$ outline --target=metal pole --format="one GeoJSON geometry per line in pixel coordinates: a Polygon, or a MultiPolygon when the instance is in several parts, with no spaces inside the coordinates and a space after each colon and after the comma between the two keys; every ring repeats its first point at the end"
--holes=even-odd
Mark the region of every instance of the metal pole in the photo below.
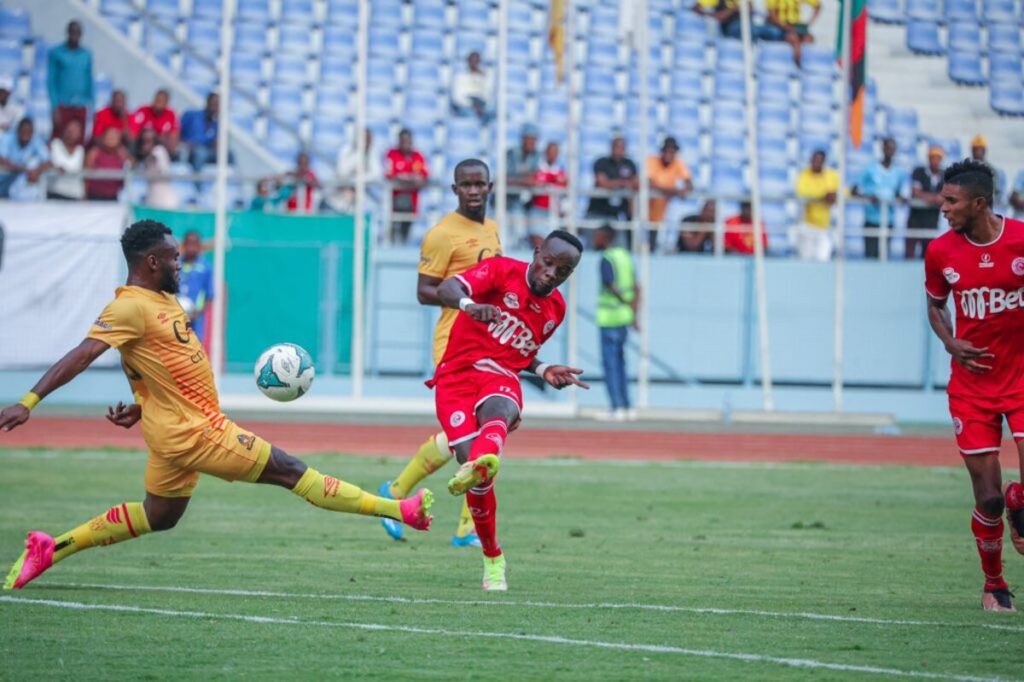
{"type": "Polygon", "coordinates": [[[639,228],[636,235],[639,241],[641,294],[640,309],[640,361],[638,369],[638,406],[646,408],[649,404],[649,350],[650,344],[649,315],[650,252],[648,240],[650,187],[646,161],[649,155],[649,86],[648,5],[647,0],[639,0],[635,11],[638,17],[635,23],[635,45],[638,55],[639,96],[641,113],[640,122],[640,148],[638,212],[639,228]]]}
{"type": "Polygon", "coordinates": [[[228,232],[227,219],[227,185],[230,120],[229,116],[231,88],[230,77],[230,59],[233,34],[233,20],[236,8],[236,0],[224,0],[221,30],[221,52],[219,62],[219,101],[217,134],[217,157],[214,202],[215,209],[213,318],[211,344],[211,359],[216,385],[220,386],[225,362],[226,317],[225,312],[225,255],[228,232]]]}
{"type": "Polygon", "coordinates": [[[837,223],[835,233],[835,265],[834,338],[833,377],[833,393],[834,411],[838,413],[842,411],[843,388],[843,343],[845,288],[845,235],[846,201],[847,147],[849,136],[850,97],[851,19],[851,4],[849,0],[843,0],[841,4],[842,20],[842,29],[837,39],[841,41],[842,57],[841,122],[843,129],[839,132],[841,140],[838,163],[839,187],[836,200],[837,212],[837,223]]]}
{"type": "Polygon", "coordinates": [[[744,59],[745,91],[746,99],[745,108],[748,132],[748,156],[750,160],[752,217],[753,221],[755,284],[757,303],[760,360],[764,411],[774,410],[767,312],[763,236],[764,232],[761,220],[761,200],[755,103],[755,82],[753,76],[753,52],[751,26],[751,12],[750,3],[742,2],[741,7],[741,24],[744,59]]]}
{"type": "MultiPolygon", "coordinates": [[[[565,76],[567,87],[568,113],[567,120],[568,132],[565,158],[568,172],[566,230],[572,234],[577,235],[576,215],[578,200],[578,125],[576,120],[577,106],[576,82],[575,78],[576,60],[575,22],[576,12],[574,0],[565,0],[565,17],[566,27],[564,40],[565,76]]],[[[578,365],[579,327],[579,277],[571,277],[568,283],[567,320],[567,342],[568,346],[567,363],[574,368],[578,365]]],[[[569,392],[573,414],[579,414],[579,391],[575,389],[569,392]]],[[[553,201],[551,210],[556,210],[557,204],[553,201]]]]}
{"type": "Polygon", "coordinates": [[[495,211],[499,229],[499,235],[504,250],[514,246],[508,242],[510,233],[507,223],[507,179],[506,148],[507,126],[507,62],[508,30],[508,0],[500,0],[499,8],[497,55],[497,79],[496,140],[492,146],[496,153],[496,172],[497,176],[495,204],[495,211]]]}
{"type": "Polygon", "coordinates": [[[367,115],[366,110],[366,86],[369,14],[370,10],[369,0],[359,0],[359,23],[357,39],[356,97],[355,150],[357,157],[355,184],[354,246],[353,267],[353,319],[351,352],[352,394],[354,398],[360,398],[363,392],[364,354],[365,264],[365,212],[366,196],[365,163],[366,155],[365,132],[367,115]]]}

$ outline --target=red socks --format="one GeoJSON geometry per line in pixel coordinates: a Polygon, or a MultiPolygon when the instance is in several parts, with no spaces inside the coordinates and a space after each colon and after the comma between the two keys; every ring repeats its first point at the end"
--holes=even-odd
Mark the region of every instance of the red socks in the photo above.
{"type": "Polygon", "coordinates": [[[484,556],[493,558],[503,554],[497,539],[496,524],[496,514],[497,504],[492,482],[481,488],[473,488],[466,493],[466,500],[471,512],[476,530],[481,543],[484,556]]]}
{"type": "Polygon", "coordinates": [[[500,455],[507,437],[508,427],[503,419],[492,419],[482,425],[477,436],[473,442],[468,460],[472,461],[486,454],[500,455]]]}
{"type": "Polygon", "coordinates": [[[1008,589],[1002,574],[1002,554],[1004,525],[1001,517],[992,518],[986,515],[978,509],[974,509],[971,526],[976,542],[981,561],[982,569],[985,575],[985,591],[1008,589]]]}

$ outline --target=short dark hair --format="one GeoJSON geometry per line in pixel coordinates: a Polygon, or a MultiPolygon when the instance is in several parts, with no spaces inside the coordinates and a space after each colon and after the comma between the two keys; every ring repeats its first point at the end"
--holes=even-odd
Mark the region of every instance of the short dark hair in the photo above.
{"type": "Polygon", "coordinates": [[[143,219],[135,222],[126,229],[121,238],[122,251],[129,266],[133,266],[153,249],[152,248],[163,241],[166,235],[172,234],[171,230],[163,223],[149,219],[143,219]]]}
{"type": "Polygon", "coordinates": [[[611,225],[606,223],[598,227],[596,231],[605,235],[614,241],[616,234],[616,229],[611,225]]]}
{"type": "Polygon", "coordinates": [[[985,162],[972,159],[965,159],[948,167],[943,174],[943,184],[956,185],[968,190],[973,196],[984,198],[989,206],[993,206],[994,180],[994,170],[985,162]]]}
{"type": "Polygon", "coordinates": [[[582,254],[584,250],[582,242],[575,236],[564,230],[556,230],[547,235],[544,241],[546,243],[556,239],[563,241],[574,247],[582,254]]]}
{"type": "Polygon", "coordinates": [[[453,173],[453,179],[457,179],[459,172],[465,169],[470,168],[479,167],[483,168],[487,176],[488,180],[490,180],[490,172],[488,164],[479,158],[469,158],[461,161],[455,166],[453,173]]]}

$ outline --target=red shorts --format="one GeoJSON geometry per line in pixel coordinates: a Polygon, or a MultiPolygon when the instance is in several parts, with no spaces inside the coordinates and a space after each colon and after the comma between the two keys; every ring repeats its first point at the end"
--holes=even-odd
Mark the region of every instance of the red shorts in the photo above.
{"type": "Polygon", "coordinates": [[[436,389],[435,401],[437,417],[447,437],[450,448],[477,435],[479,430],[475,410],[487,399],[493,397],[505,398],[512,401],[522,411],[522,393],[518,377],[478,370],[470,367],[443,375],[435,381],[428,382],[436,389]]]}
{"type": "Polygon", "coordinates": [[[1016,396],[994,399],[950,395],[949,400],[949,407],[953,422],[957,444],[963,456],[986,454],[1000,451],[1003,432],[1003,417],[1005,417],[1014,440],[1019,443],[1024,437],[1024,396],[1016,396]]]}

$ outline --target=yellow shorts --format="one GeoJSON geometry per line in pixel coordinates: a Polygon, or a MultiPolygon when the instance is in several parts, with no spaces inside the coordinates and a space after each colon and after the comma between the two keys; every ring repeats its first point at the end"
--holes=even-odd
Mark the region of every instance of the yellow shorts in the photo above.
{"type": "Polygon", "coordinates": [[[167,454],[149,451],[145,476],[145,488],[148,493],[163,497],[190,497],[198,481],[200,473],[210,474],[227,481],[255,482],[262,473],[271,453],[271,445],[262,439],[241,429],[234,422],[226,421],[223,429],[205,429],[193,449],[182,453],[167,454]]]}

